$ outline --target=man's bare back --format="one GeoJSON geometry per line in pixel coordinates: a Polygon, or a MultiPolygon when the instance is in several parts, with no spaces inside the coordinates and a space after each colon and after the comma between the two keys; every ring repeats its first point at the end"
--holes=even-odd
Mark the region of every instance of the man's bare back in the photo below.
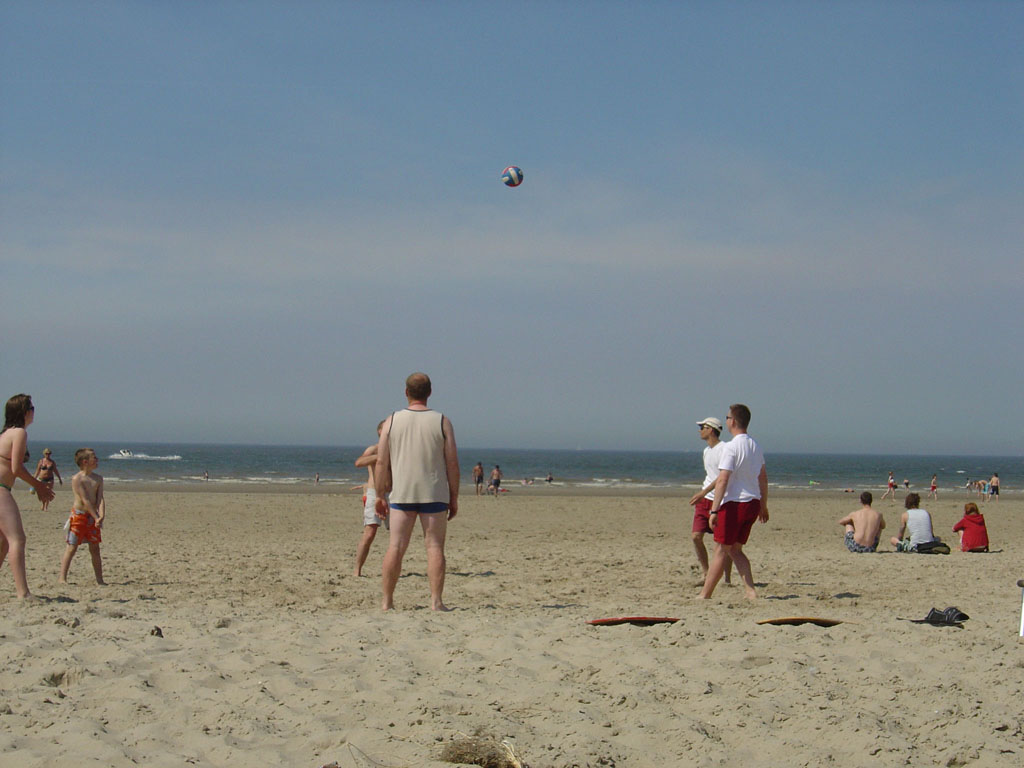
{"type": "Polygon", "coordinates": [[[852,526],[856,543],[866,547],[874,547],[877,543],[881,531],[886,526],[883,516],[873,508],[869,506],[864,506],[839,521],[840,525],[852,526]]]}

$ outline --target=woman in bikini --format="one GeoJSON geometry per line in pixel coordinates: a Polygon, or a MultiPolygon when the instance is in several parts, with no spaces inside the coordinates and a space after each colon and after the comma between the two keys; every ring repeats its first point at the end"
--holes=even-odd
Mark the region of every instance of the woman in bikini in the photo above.
{"type": "MultiPolygon", "coordinates": [[[[54,484],[54,480],[55,476],[62,486],[63,483],[62,478],[56,464],[51,457],[52,451],[47,447],[42,454],[44,454],[37,464],[35,475],[36,478],[46,484],[52,489],[54,484]]],[[[49,501],[42,501],[42,511],[47,512],[49,501]]]]}
{"type": "Polygon", "coordinates": [[[27,584],[25,561],[25,535],[18,506],[11,493],[15,480],[19,477],[34,488],[39,499],[45,504],[52,500],[54,493],[51,487],[31,475],[23,466],[27,456],[27,436],[26,429],[34,420],[34,408],[30,396],[19,393],[6,402],[4,427],[0,435],[0,567],[9,553],[17,596],[23,599],[32,597],[27,584]]]}

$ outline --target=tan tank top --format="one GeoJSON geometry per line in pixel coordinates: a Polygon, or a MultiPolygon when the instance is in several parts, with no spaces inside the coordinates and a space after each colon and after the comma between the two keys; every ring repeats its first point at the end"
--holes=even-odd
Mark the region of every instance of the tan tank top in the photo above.
{"type": "Polygon", "coordinates": [[[449,502],[450,498],[444,454],[444,437],[442,425],[442,414],[433,410],[417,411],[407,409],[393,413],[389,436],[392,476],[392,487],[390,498],[391,503],[416,503],[449,502]]]}

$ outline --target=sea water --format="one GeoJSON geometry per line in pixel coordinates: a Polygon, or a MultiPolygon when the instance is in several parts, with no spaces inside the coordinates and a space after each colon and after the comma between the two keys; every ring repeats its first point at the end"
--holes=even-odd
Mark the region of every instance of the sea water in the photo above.
{"type": "MultiPolygon", "coordinates": [[[[245,483],[291,485],[310,484],[319,472],[321,484],[343,486],[363,482],[366,472],[353,466],[364,446],[282,446],[138,443],[92,443],[100,460],[99,472],[110,482],[127,483],[137,482],[179,484],[204,482],[204,473],[208,473],[210,483],[245,483]]],[[[504,474],[503,486],[513,488],[524,480],[542,483],[549,473],[560,486],[587,488],[627,488],[695,486],[704,480],[701,452],[643,451],[542,450],[459,447],[463,483],[470,482],[472,468],[478,460],[483,463],[486,478],[497,464],[504,474]]],[[[972,456],[936,456],[766,453],[770,487],[813,491],[836,490],[876,490],[884,487],[889,470],[893,471],[901,491],[906,478],[912,490],[927,491],[932,474],[938,474],[939,491],[963,488],[968,479],[989,479],[994,471],[999,473],[1004,494],[1013,491],[1024,478],[1024,457],[972,456]]],[[[77,471],[72,456],[81,445],[63,442],[31,443],[32,459],[26,465],[32,471],[45,446],[52,449],[53,457],[66,480],[77,471]]]]}

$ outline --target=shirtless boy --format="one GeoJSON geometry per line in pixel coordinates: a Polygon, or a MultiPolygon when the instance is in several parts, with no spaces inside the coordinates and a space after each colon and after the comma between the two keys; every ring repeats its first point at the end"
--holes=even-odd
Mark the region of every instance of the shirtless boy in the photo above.
{"type": "MultiPolygon", "coordinates": [[[[375,513],[376,497],[374,471],[377,461],[377,443],[365,448],[363,453],[355,462],[356,467],[366,467],[368,474],[367,482],[363,485],[363,534],[358,546],[353,576],[360,577],[362,568],[367,558],[370,547],[375,538],[379,526],[383,524],[387,530],[389,526],[386,517],[382,519],[375,513]]],[[[384,421],[381,421],[376,428],[379,438],[384,421]]]]}
{"type": "Polygon", "coordinates": [[[845,544],[849,551],[856,553],[871,553],[876,552],[881,530],[885,528],[885,522],[883,516],[871,507],[873,498],[871,493],[865,491],[860,496],[862,507],[838,521],[839,525],[845,526],[845,544]]]}
{"type": "Polygon", "coordinates": [[[99,463],[95,452],[87,447],[75,452],[75,461],[80,470],[72,479],[72,488],[74,496],[74,505],[71,511],[67,539],[67,547],[61,561],[59,583],[66,584],[71,562],[80,544],[88,543],[94,572],[97,584],[104,585],[100,552],[101,529],[105,514],[105,502],[103,490],[103,478],[94,472],[99,463]]]}

